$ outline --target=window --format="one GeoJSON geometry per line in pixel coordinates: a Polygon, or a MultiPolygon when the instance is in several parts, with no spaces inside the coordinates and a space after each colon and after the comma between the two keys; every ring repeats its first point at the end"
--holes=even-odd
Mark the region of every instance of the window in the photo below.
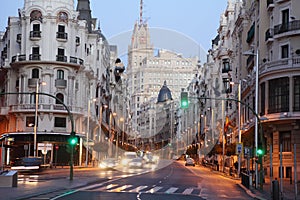
{"type": "Polygon", "coordinates": [[[58,48],[57,61],[66,62],[67,60],[66,56],[65,55],[65,49],[61,48],[58,48]]]}
{"type": "Polygon", "coordinates": [[[59,93],[56,95],[56,98],[58,98],[56,99],[56,104],[62,104],[64,102],[64,95],[60,93],[59,93]],[[58,101],[57,99],[59,99],[58,101]],[[59,100],[61,100],[59,101],[59,100]],[[61,102],[60,102],[61,101],[61,102]]]}
{"type": "Polygon", "coordinates": [[[223,64],[222,73],[229,73],[227,72],[231,71],[231,67],[229,61],[229,59],[223,59],[223,64]]]}
{"type": "Polygon", "coordinates": [[[62,70],[58,70],[57,73],[57,79],[64,80],[64,71],[62,70]]]}
{"type": "Polygon", "coordinates": [[[31,54],[29,59],[32,60],[40,60],[40,56],[39,47],[35,46],[37,47],[32,47],[32,54],[31,54]]]}
{"type": "Polygon", "coordinates": [[[60,127],[65,128],[66,126],[66,118],[59,117],[55,117],[54,127],[60,127]]]}
{"type": "Polygon", "coordinates": [[[65,33],[65,26],[61,25],[58,25],[58,32],[61,33],[65,33]]]}
{"type": "Polygon", "coordinates": [[[285,131],[287,132],[281,132],[279,133],[280,141],[282,145],[282,152],[291,152],[291,132],[289,131],[285,131]]]}
{"type": "Polygon", "coordinates": [[[281,58],[283,59],[284,58],[288,58],[289,56],[289,45],[285,45],[281,46],[281,58]]]}
{"type": "MultiPolygon", "coordinates": [[[[35,116],[28,116],[30,117],[26,117],[26,127],[33,127],[35,123],[35,116]]],[[[38,122],[37,125],[38,127],[38,122]]]]}
{"type": "Polygon", "coordinates": [[[32,28],[33,32],[34,32],[38,33],[40,30],[40,24],[33,24],[32,28]]]}
{"type": "Polygon", "coordinates": [[[38,23],[36,23],[32,25],[32,31],[30,31],[30,38],[33,38],[31,39],[36,38],[40,38],[41,37],[40,24],[38,23]]]}
{"type": "Polygon", "coordinates": [[[294,98],[293,107],[293,111],[300,111],[300,76],[295,76],[294,79],[294,86],[293,91],[294,89],[293,100],[294,98]]]}
{"type": "Polygon", "coordinates": [[[281,112],[285,112],[289,111],[289,78],[287,77],[283,77],[285,78],[280,78],[272,80],[269,81],[269,100],[268,98],[269,103],[269,107],[268,112],[271,113],[281,112]]]}
{"type": "Polygon", "coordinates": [[[36,69],[32,69],[32,78],[39,78],[39,69],[35,68],[36,69]]]}
{"type": "Polygon", "coordinates": [[[288,24],[289,22],[289,9],[284,9],[286,10],[282,10],[282,24],[288,24]]]}
{"type": "Polygon", "coordinates": [[[64,54],[65,50],[61,48],[58,48],[58,55],[63,56],[64,56],[65,52],[64,54]]]}

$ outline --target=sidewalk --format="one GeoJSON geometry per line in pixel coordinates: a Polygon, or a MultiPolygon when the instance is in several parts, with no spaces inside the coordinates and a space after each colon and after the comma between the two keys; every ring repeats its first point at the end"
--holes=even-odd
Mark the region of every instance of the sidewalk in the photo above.
{"type": "MultiPolygon", "coordinates": [[[[257,189],[251,188],[250,190],[256,197],[256,199],[260,199],[263,200],[268,199],[272,199],[272,186],[271,182],[269,178],[265,178],[265,182],[263,185],[263,190],[262,190],[258,188],[257,189]]],[[[286,179],[282,181],[283,188],[282,194],[282,198],[280,199],[289,200],[296,200],[294,199],[300,200],[300,199],[299,191],[296,199],[295,196],[295,187],[294,182],[290,183],[290,180],[286,180],[286,179]]],[[[279,196],[280,194],[280,180],[279,183],[279,196]]]]}
{"type": "MultiPolygon", "coordinates": [[[[54,181],[43,181],[37,182],[33,180],[32,181],[28,180],[27,179],[26,184],[22,182],[18,181],[18,186],[16,187],[0,187],[0,200],[16,200],[27,199],[34,196],[35,195],[54,192],[57,191],[69,190],[81,187],[95,182],[99,182],[100,180],[96,175],[94,178],[88,177],[82,177],[74,176],[72,181],[70,181],[69,176],[63,178],[52,180],[54,181]]],[[[65,168],[56,168],[48,169],[44,172],[49,173],[55,173],[61,171],[65,171],[67,172],[71,169],[67,166],[63,167],[65,168]]],[[[76,169],[80,169],[77,166],[76,169]]],[[[91,167],[87,167],[91,169],[93,168],[91,167]]]]}
{"type": "MultiPolygon", "coordinates": [[[[264,182],[262,191],[259,187],[256,189],[251,186],[250,189],[246,188],[243,184],[242,186],[241,180],[240,178],[236,178],[236,176],[231,176],[226,173],[220,172],[222,171],[217,171],[209,167],[205,168],[210,168],[212,172],[214,172],[218,173],[223,176],[236,180],[238,185],[244,190],[247,194],[255,199],[266,200],[272,200],[272,194],[271,187],[272,185],[270,179],[267,177],[265,177],[265,184],[264,182]]],[[[282,196],[284,197],[280,199],[287,200],[300,200],[300,191],[298,191],[298,194],[296,199],[295,196],[295,188],[294,181],[292,181],[292,185],[289,179],[286,179],[282,181],[283,188],[282,196]]],[[[280,193],[280,180],[279,183],[279,195],[280,193]]],[[[298,189],[296,190],[300,190],[299,185],[300,185],[298,182],[298,189]]]]}

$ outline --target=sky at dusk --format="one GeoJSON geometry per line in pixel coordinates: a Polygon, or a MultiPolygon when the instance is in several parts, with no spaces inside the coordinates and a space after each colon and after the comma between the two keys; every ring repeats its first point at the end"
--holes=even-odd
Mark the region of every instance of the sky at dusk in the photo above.
{"type": "MultiPolygon", "coordinates": [[[[143,19],[147,21],[149,27],[154,29],[156,33],[162,35],[155,30],[167,30],[167,34],[170,31],[181,35],[189,39],[197,44],[205,51],[211,48],[211,41],[216,37],[218,28],[220,23],[220,17],[227,7],[227,0],[153,0],[144,0],[143,13],[143,19]]],[[[102,32],[108,40],[124,33],[132,31],[135,22],[139,20],[140,10],[140,0],[90,0],[91,4],[92,16],[100,21],[100,25],[102,32]]],[[[8,16],[18,16],[18,8],[23,8],[24,2],[23,0],[10,0],[1,2],[0,15],[0,31],[4,31],[7,24],[8,16]]],[[[75,7],[77,3],[75,0],[75,7]]]]}

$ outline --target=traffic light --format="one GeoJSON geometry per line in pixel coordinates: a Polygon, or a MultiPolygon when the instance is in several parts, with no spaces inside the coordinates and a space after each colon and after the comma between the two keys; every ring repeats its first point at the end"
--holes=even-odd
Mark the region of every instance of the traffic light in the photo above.
{"type": "Polygon", "coordinates": [[[262,148],[258,148],[256,152],[258,156],[263,156],[264,152],[262,148]]]}
{"type": "Polygon", "coordinates": [[[181,92],[181,99],[180,104],[181,108],[188,108],[189,105],[188,100],[188,93],[186,92],[181,92]]]}
{"type": "Polygon", "coordinates": [[[78,143],[78,139],[74,132],[72,132],[69,139],[68,140],[68,144],[72,146],[74,146],[78,143]]]}

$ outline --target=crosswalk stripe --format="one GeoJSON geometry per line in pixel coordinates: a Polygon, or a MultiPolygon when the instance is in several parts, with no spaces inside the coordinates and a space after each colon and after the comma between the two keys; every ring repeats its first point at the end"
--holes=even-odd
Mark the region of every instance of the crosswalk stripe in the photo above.
{"type": "Polygon", "coordinates": [[[124,185],[122,186],[108,191],[113,192],[120,192],[126,189],[127,188],[132,187],[132,185],[124,185]]]}
{"type": "Polygon", "coordinates": [[[99,188],[99,190],[108,190],[117,186],[119,185],[117,184],[109,184],[109,185],[99,188]]]}
{"type": "Polygon", "coordinates": [[[165,190],[165,193],[174,193],[177,189],[178,191],[178,188],[173,187],[169,188],[166,192],[165,190]]]}
{"type": "Polygon", "coordinates": [[[130,192],[138,192],[148,187],[149,186],[140,186],[134,189],[128,191],[130,192]]]}
{"type": "Polygon", "coordinates": [[[193,191],[193,189],[189,188],[188,188],[184,190],[183,194],[191,194],[193,191]]]}
{"type": "Polygon", "coordinates": [[[145,192],[148,193],[154,193],[163,188],[161,187],[157,187],[159,186],[155,187],[145,192]]]}

